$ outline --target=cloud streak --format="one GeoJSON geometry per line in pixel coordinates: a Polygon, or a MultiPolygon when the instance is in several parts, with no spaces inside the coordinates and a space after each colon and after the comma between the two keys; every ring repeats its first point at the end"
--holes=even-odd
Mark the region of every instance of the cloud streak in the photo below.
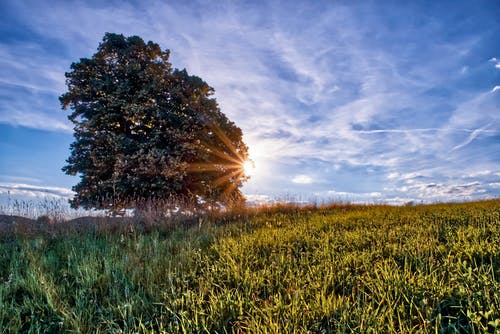
{"type": "Polygon", "coordinates": [[[489,124],[481,128],[475,130],[471,132],[471,133],[466,140],[462,143],[452,148],[451,151],[454,151],[463,147],[469,144],[474,140],[487,128],[488,128],[489,124]]]}
{"type": "Polygon", "coordinates": [[[0,195],[9,195],[26,197],[31,198],[39,198],[51,197],[59,199],[68,199],[73,197],[74,192],[69,189],[60,187],[51,187],[37,186],[28,184],[14,183],[0,183],[0,195]]]}

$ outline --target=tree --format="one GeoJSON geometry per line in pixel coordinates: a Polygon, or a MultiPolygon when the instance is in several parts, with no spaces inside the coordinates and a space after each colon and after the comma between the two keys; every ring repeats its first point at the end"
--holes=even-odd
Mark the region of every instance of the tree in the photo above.
{"type": "Polygon", "coordinates": [[[150,201],[165,201],[193,206],[210,205],[233,205],[241,203],[244,199],[239,188],[246,179],[242,166],[248,155],[248,149],[242,140],[242,131],[221,112],[213,96],[214,90],[200,78],[188,74],[186,70],[173,69],[169,61],[169,51],[150,41],[146,43],[139,37],[106,33],[95,54],[90,59],[84,58],[70,66],[71,71],[65,74],[68,91],[60,97],[63,110],[70,107],[72,112],[68,117],[74,124],[74,141],[71,145],[71,152],[63,171],[71,175],[80,175],[80,182],[72,189],[77,193],[71,202],[72,207],[78,207],[117,210],[124,208],[137,208],[143,203],[150,201]]]}

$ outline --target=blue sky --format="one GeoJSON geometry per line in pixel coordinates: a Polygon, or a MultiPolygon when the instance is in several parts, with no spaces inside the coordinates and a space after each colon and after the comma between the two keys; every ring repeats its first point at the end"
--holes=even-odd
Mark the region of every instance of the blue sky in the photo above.
{"type": "Polygon", "coordinates": [[[242,189],[251,201],[278,198],[403,203],[411,200],[429,202],[492,198],[500,196],[500,6],[499,1],[419,1],[402,3],[397,1],[112,1],[40,1],[1,1],[0,6],[0,194],[28,198],[48,196],[65,198],[71,194],[69,190],[79,179],[61,173],[72,139],[72,127],[57,99],[65,90],[64,73],[72,62],[94,53],[105,32],[137,35],[170,49],[172,65],[201,77],[214,87],[222,111],[242,129],[256,167],[253,178],[242,189]]]}

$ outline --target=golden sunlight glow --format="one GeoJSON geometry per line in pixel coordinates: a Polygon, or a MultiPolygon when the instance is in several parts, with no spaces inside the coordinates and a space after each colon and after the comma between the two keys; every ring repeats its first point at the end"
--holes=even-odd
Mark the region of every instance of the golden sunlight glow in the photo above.
{"type": "Polygon", "coordinates": [[[244,172],[245,175],[250,177],[254,175],[255,173],[255,163],[251,160],[245,160],[242,165],[244,172]]]}
{"type": "Polygon", "coordinates": [[[209,145],[203,145],[207,152],[211,154],[215,157],[219,158],[219,162],[215,163],[193,163],[188,166],[188,171],[191,173],[202,173],[210,171],[218,172],[219,171],[224,173],[210,183],[212,187],[223,187],[222,196],[223,197],[231,196],[240,184],[240,179],[246,176],[251,176],[255,166],[252,160],[244,160],[247,158],[234,145],[226,135],[217,125],[213,124],[212,131],[220,140],[226,146],[227,150],[221,150],[209,145]]]}

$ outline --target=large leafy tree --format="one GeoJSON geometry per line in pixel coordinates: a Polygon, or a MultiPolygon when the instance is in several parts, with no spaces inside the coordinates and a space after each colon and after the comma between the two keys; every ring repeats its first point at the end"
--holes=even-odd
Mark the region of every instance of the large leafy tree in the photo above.
{"type": "Polygon", "coordinates": [[[72,64],[70,72],[66,73],[68,91],[59,98],[64,109],[70,107],[72,112],[69,118],[73,123],[75,140],[71,146],[71,153],[63,170],[68,174],[81,176],[81,181],[72,189],[77,193],[71,203],[73,207],[107,209],[136,208],[146,202],[158,201],[195,206],[206,205],[233,205],[244,201],[239,188],[246,179],[242,166],[247,157],[247,147],[242,140],[242,131],[221,112],[215,99],[211,97],[214,91],[208,84],[198,77],[190,75],[184,70],[175,70],[169,62],[169,50],[163,51],[158,44],[151,42],[146,43],[139,37],[107,33],[92,58],[83,58],[72,64]]]}

